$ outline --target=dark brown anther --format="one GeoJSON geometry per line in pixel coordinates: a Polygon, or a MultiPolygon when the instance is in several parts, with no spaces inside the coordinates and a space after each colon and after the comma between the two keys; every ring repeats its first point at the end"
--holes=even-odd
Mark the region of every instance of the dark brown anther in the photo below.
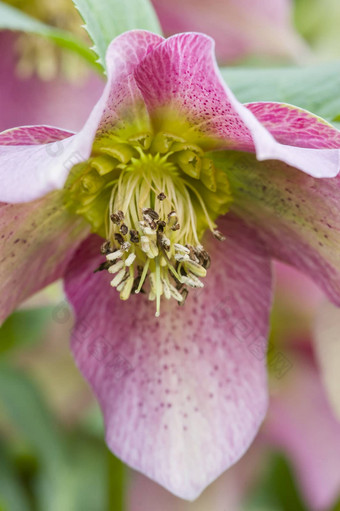
{"type": "Polygon", "coordinates": [[[200,260],[198,254],[197,255],[196,250],[192,245],[186,244],[186,249],[187,247],[190,251],[190,252],[189,256],[191,260],[197,263],[200,263],[200,260]]]}
{"type": "Polygon", "coordinates": [[[123,236],[119,233],[115,233],[114,237],[117,242],[121,245],[125,244],[124,243],[124,239],[123,236]]]}
{"type": "Polygon", "coordinates": [[[162,192],[157,196],[157,200],[158,198],[161,202],[162,201],[166,199],[166,195],[162,192]]]}
{"type": "Polygon", "coordinates": [[[111,265],[112,263],[108,261],[104,261],[106,262],[101,263],[98,268],[97,267],[94,271],[94,273],[100,272],[104,270],[108,270],[108,269],[111,265]]]}
{"type": "Polygon", "coordinates": [[[177,303],[181,306],[183,306],[186,300],[189,293],[188,289],[185,288],[180,292],[183,298],[184,299],[180,302],[177,303]]]}
{"type": "Polygon", "coordinates": [[[162,246],[166,251],[169,251],[170,249],[170,241],[166,236],[161,233],[160,232],[158,240],[159,239],[162,246]]]}
{"type": "Polygon", "coordinates": [[[166,222],[159,220],[158,222],[157,220],[158,232],[163,233],[164,231],[165,225],[166,227],[166,222]]]}
{"type": "Polygon", "coordinates": [[[101,254],[106,255],[112,252],[110,241],[106,241],[101,245],[100,252],[101,250],[101,254]]]}
{"type": "Polygon", "coordinates": [[[225,241],[226,237],[219,231],[217,230],[213,230],[215,231],[212,231],[214,237],[219,241],[225,241]]]}
{"type": "Polygon", "coordinates": [[[139,243],[140,239],[139,234],[137,230],[130,230],[130,241],[133,243],[139,243]]]}
{"type": "Polygon", "coordinates": [[[209,253],[204,250],[202,250],[202,258],[203,260],[201,264],[205,269],[209,269],[211,264],[211,259],[209,253]]]}
{"type": "Polygon", "coordinates": [[[112,222],[116,225],[120,225],[120,224],[124,219],[124,213],[120,210],[117,211],[117,212],[110,215],[110,218],[112,222]]]}
{"type": "Polygon", "coordinates": [[[121,222],[121,220],[118,214],[116,213],[114,213],[110,215],[110,218],[112,222],[116,225],[119,225],[121,222]]]}
{"type": "Polygon", "coordinates": [[[122,224],[120,228],[120,232],[124,235],[126,235],[127,234],[129,230],[127,226],[124,224],[122,224]]]}
{"type": "Polygon", "coordinates": [[[149,216],[154,220],[158,220],[159,218],[159,216],[157,212],[151,208],[143,208],[143,215],[147,215],[149,216]]]}
{"type": "Polygon", "coordinates": [[[171,228],[172,231],[176,231],[180,229],[180,225],[181,224],[177,223],[172,227],[171,228]]]}

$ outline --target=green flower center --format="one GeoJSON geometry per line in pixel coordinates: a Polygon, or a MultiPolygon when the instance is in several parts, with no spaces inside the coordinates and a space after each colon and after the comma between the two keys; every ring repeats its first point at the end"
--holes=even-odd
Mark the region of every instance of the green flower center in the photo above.
{"type": "Polygon", "coordinates": [[[161,296],[184,303],[189,288],[203,287],[202,280],[210,264],[210,257],[201,244],[202,235],[208,228],[217,239],[224,239],[216,228],[215,220],[218,216],[227,212],[231,198],[228,181],[224,173],[218,170],[200,147],[172,133],[160,132],[153,136],[149,133],[141,133],[127,140],[109,134],[96,139],[90,160],[73,167],[66,185],[66,198],[68,206],[77,214],[81,215],[92,225],[92,230],[106,239],[101,249],[107,260],[95,271],[106,270],[114,276],[110,284],[119,291],[121,299],[126,300],[131,293],[148,292],[150,300],[156,300],[156,315],[159,316],[161,296]]]}

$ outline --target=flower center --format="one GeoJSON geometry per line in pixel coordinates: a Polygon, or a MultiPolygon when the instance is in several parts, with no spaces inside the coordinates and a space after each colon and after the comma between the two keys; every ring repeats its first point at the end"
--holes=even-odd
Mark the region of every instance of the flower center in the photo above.
{"type": "Polygon", "coordinates": [[[159,315],[161,297],[172,298],[183,304],[190,288],[203,288],[202,280],[210,265],[210,257],[201,244],[202,235],[208,229],[220,240],[224,239],[217,229],[214,221],[218,216],[227,212],[231,197],[226,175],[214,167],[213,163],[204,153],[201,148],[172,133],[159,132],[154,136],[149,133],[141,133],[127,140],[111,135],[106,135],[96,139],[90,160],[73,167],[66,185],[67,202],[74,212],[83,216],[92,225],[92,229],[107,240],[100,249],[107,259],[96,271],[106,270],[114,276],[110,284],[119,291],[121,299],[125,300],[133,293],[148,292],[149,300],[156,300],[156,315],[159,315]]]}

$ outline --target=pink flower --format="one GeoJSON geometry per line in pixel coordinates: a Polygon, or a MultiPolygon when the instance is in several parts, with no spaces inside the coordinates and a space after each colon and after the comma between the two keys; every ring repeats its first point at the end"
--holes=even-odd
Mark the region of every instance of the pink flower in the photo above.
{"type": "Polygon", "coordinates": [[[292,21],[292,0],[213,0],[209,2],[205,0],[174,0],[170,2],[166,0],[153,0],[154,6],[161,22],[163,30],[167,36],[180,32],[191,30],[203,32],[214,37],[216,44],[216,50],[218,61],[225,63],[248,57],[256,56],[273,57],[291,60],[297,60],[309,53],[306,44],[294,28],[292,21]]]}
{"type": "Polygon", "coordinates": [[[278,258],[310,274],[334,302],[339,304],[339,262],[336,254],[339,226],[339,161],[340,133],[325,121],[297,107],[274,103],[240,104],[221,79],[213,54],[213,40],[197,33],[180,34],[167,40],[146,31],[131,31],[112,41],[107,54],[108,81],[102,96],[79,134],[44,126],[16,128],[0,134],[1,224],[0,315],[4,319],[23,299],[58,277],[65,276],[67,294],[77,317],[71,346],[78,366],[91,385],[103,409],[108,446],[126,462],[183,498],[194,499],[207,485],[242,456],[256,434],[266,412],[267,402],[265,354],[271,298],[271,258],[278,258]],[[210,230],[217,240],[205,239],[206,249],[200,244],[205,230],[210,230]],[[156,302],[156,320],[148,298],[156,302]],[[147,291],[147,296],[134,296],[134,291],[147,291]],[[227,240],[217,231],[216,218],[227,240]],[[179,307],[192,287],[186,304],[179,307]]]}

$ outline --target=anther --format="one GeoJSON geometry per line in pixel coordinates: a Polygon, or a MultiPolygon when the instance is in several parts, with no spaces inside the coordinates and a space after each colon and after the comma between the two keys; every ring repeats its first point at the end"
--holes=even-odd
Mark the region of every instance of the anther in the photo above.
{"type": "Polygon", "coordinates": [[[158,222],[157,220],[158,232],[159,232],[163,233],[164,231],[165,226],[166,228],[166,222],[159,220],[158,222]]]}
{"type": "Polygon", "coordinates": [[[114,236],[115,240],[121,245],[123,245],[124,241],[125,241],[123,237],[120,233],[115,233],[114,236]]]}
{"type": "Polygon", "coordinates": [[[220,231],[216,230],[215,230],[213,231],[212,232],[213,236],[219,241],[225,241],[226,239],[226,238],[220,231]]]}
{"type": "Polygon", "coordinates": [[[143,208],[142,213],[143,211],[143,215],[147,215],[151,217],[151,219],[156,220],[160,219],[159,218],[159,216],[157,212],[151,208],[143,208]]]}
{"type": "Polygon", "coordinates": [[[140,238],[139,234],[137,230],[130,230],[130,241],[133,243],[139,243],[140,239],[140,238]]]}
{"type": "Polygon", "coordinates": [[[120,228],[120,232],[124,235],[126,235],[127,234],[129,230],[127,226],[124,224],[122,224],[120,228]]]}
{"type": "Polygon", "coordinates": [[[110,216],[111,221],[116,225],[120,225],[120,224],[124,218],[124,214],[120,211],[116,212],[118,213],[112,213],[110,216]]]}
{"type": "Polygon", "coordinates": [[[184,305],[185,302],[189,293],[189,292],[185,287],[181,292],[180,294],[182,299],[179,302],[178,300],[178,304],[181,306],[184,305]]]}
{"type": "Polygon", "coordinates": [[[157,196],[157,200],[158,198],[161,202],[162,201],[166,199],[166,195],[162,192],[157,196]]]}
{"type": "Polygon", "coordinates": [[[180,225],[181,224],[177,223],[175,225],[171,227],[172,232],[173,231],[176,231],[180,229],[180,225]]]}
{"type": "Polygon", "coordinates": [[[100,272],[104,270],[108,270],[110,266],[110,262],[108,261],[101,263],[98,268],[97,267],[94,271],[94,273],[100,272]]]}
{"type": "Polygon", "coordinates": [[[101,250],[101,254],[106,255],[112,252],[111,245],[110,241],[106,241],[101,245],[100,252],[101,250]]]}

